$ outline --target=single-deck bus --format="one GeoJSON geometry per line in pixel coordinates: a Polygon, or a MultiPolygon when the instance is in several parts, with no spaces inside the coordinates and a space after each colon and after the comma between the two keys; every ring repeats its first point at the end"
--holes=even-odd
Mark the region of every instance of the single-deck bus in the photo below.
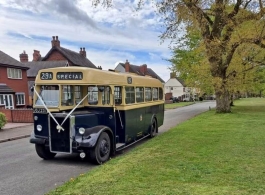
{"type": "Polygon", "coordinates": [[[79,153],[81,158],[89,157],[94,163],[99,164],[106,162],[110,156],[130,145],[146,137],[154,137],[158,132],[158,127],[163,124],[164,116],[164,96],[162,83],[157,79],[146,76],[142,76],[126,73],[120,73],[82,67],[60,67],[40,70],[35,81],[33,106],[34,128],[30,138],[30,143],[35,144],[36,153],[42,158],[46,160],[54,158],[57,153],[79,153]]]}

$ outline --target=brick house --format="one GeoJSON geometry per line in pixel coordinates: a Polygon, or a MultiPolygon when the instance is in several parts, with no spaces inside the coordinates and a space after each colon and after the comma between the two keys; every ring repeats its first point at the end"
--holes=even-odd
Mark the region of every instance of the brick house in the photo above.
{"type": "Polygon", "coordinates": [[[150,76],[154,78],[156,78],[162,82],[163,85],[166,82],[161,78],[150,68],[148,68],[146,64],[144,64],[139,66],[137,65],[133,65],[128,62],[128,60],[127,59],[125,63],[120,63],[116,66],[115,71],[122,72],[127,72],[136,74],[142,76],[150,76]]]}
{"type": "Polygon", "coordinates": [[[68,66],[79,66],[91,68],[97,68],[86,56],[86,51],[84,47],[80,49],[79,53],[62,47],[61,48],[60,42],[58,38],[58,36],[53,36],[52,39],[51,44],[51,48],[48,52],[44,57],[41,56],[40,51],[36,50],[34,50],[33,55],[33,60],[31,61],[28,60],[28,53],[27,55],[25,51],[21,54],[20,55],[20,62],[21,62],[30,69],[27,72],[28,81],[29,95],[29,100],[31,106],[32,104],[32,93],[30,89],[31,89],[34,84],[35,79],[37,74],[39,70],[47,68],[59,67],[68,66]]]}
{"type": "Polygon", "coordinates": [[[8,109],[21,108],[25,108],[29,103],[27,96],[28,97],[27,71],[29,68],[22,63],[16,60],[10,56],[1,51],[0,52],[0,107],[3,108],[8,109]]]}

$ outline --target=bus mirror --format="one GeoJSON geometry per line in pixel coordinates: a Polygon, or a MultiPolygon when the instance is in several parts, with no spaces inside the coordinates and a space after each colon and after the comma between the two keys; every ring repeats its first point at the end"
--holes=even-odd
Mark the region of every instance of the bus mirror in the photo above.
{"type": "Polygon", "coordinates": [[[30,89],[32,93],[34,90],[35,84],[34,82],[31,88],[30,89]]]}

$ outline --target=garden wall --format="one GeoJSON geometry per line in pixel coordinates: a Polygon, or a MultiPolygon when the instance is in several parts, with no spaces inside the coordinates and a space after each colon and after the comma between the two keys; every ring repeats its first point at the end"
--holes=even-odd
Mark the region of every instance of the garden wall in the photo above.
{"type": "Polygon", "coordinates": [[[21,123],[33,123],[33,110],[31,109],[0,109],[0,112],[4,113],[6,116],[8,122],[21,123]]]}

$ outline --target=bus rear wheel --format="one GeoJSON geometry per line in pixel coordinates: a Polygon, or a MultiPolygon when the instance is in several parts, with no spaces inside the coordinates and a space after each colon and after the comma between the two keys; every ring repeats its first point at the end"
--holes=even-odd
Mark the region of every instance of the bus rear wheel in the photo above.
{"type": "Polygon", "coordinates": [[[105,162],[109,159],[110,154],[111,146],[109,135],[105,132],[102,132],[99,138],[95,147],[89,151],[90,160],[94,163],[97,164],[101,164],[105,162]]]}
{"type": "Polygon", "coordinates": [[[35,144],[36,153],[37,153],[39,157],[44,159],[45,160],[49,160],[54,158],[56,154],[56,153],[49,152],[51,151],[49,149],[44,146],[46,145],[35,144]]]}
{"type": "Polygon", "coordinates": [[[150,138],[152,138],[156,136],[158,131],[157,123],[155,117],[152,121],[152,123],[150,129],[150,138]]]}

